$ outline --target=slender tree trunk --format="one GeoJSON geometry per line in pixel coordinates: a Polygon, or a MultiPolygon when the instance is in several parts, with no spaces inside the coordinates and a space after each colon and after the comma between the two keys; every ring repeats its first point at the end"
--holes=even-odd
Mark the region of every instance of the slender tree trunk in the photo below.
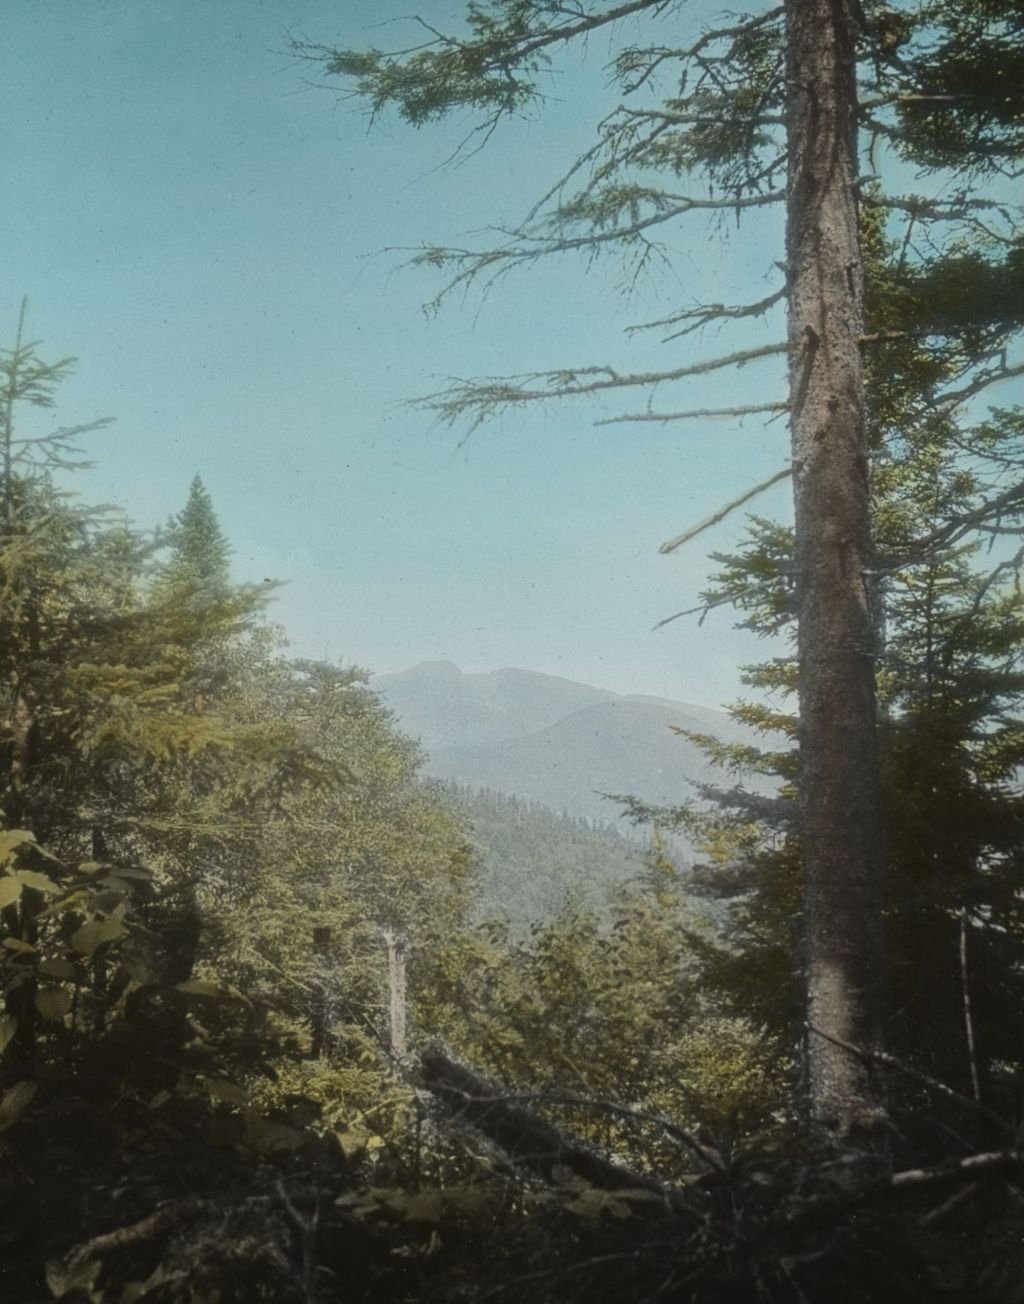
{"type": "Polygon", "coordinates": [[[805,875],[805,956],[808,1008],[808,1072],[811,1112],[816,1123],[843,1140],[876,1127],[882,1116],[881,1100],[867,1066],[828,1038],[871,1048],[881,1039],[881,808],[876,736],[874,673],[875,635],[867,585],[871,562],[868,464],[862,367],[863,289],[858,233],[854,47],[856,32],[851,0],[787,0],[789,174],[787,224],[791,422],[799,602],[800,799],[805,875]]]}
{"type": "Polygon", "coordinates": [[[384,929],[384,936],[387,948],[389,987],[389,1048],[393,1056],[400,1058],[406,1054],[407,974],[407,940],[394,929],[384,929]]]}
{"type": "Polygon", "coordinates": [[[968,919],[966,907],[960,910],[959,929],[959,954],[962,1004],[973,1099],[980,1102],[981,1096],[975,1033],[970,990],[970,977],[968,961],[968,919]]]}

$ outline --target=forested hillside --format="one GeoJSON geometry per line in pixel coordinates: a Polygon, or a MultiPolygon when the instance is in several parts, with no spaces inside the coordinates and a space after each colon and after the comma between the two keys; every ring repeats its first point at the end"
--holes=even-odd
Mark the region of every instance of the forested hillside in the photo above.
{"type": "Polygon", "coordinates": [[[480,863],[480,892],[478,909],[483,915],[507,918],[517,928],[552,919],[569,900],[601,916],[608,912],[612,893],[643,873],[646,842],[626,825],[621,829],[592,823],[583,818],[556,813],[545,806],[499,792],[444,785],[441,790],[466,819],[470,838],[480,863]]]}

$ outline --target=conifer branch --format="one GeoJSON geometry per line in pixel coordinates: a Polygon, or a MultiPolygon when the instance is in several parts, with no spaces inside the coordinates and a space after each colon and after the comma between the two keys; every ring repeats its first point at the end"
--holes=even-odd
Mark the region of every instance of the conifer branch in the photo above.
{"type": "Polygon", "coordinates": [[[681,329],[665,337],[662,342],[666,343],[689,334],[715,321],[735,320],[763,315],[773,307],[785,299],[786,292],[783,288],[754,303],[730,307],[722,304],[700,305],[657,320],[628,327],[627,332],[632,333],[642,330],[654,330],[678,325],[683,322],[690,323],[681,329]]]}
{"type": "Polygon", "coordinates": [[[743,417],[751,415],[771,413],[778,414],[789,410],[789,403],[778,402],[766,404],[718,408],[693,409],[674,412],[659,412],[651,410],[638,413],[625,414],[596,421],[594,426],[605,426],[615,424],[645,422],[666,423],[674,421],[706,418],[743,417]]]}
{"type": "MultiPolygon", "coordinates": [[[[773,190],[762,194],[718,198],[668,194],[650,191],[639,197],[658,205],[657,210],[649,216],[607,229],[594,229],[582,235],[566,236],[555,231],[532,234],[525,229],[496,228],[495,234],[520,242],[484,251],[455,247],[425,246],[410,259],[411,266],[458,267],[457,272],[429,303],[435,310],[455,288],[470,284],[486,272],[493,278],[517,265],[529,264],[548,255],[597,250],[608,244],[640,242],[647,244],[646,232],[692,212],[702,211],[727,213],[782,203],[785,197],[785,191],[773,190]]],[[[563,210],[553,216],[552,223],[565,222],[572,210],[563,210]]]]}
{"type": "Polygon", "coordinates": [[[620,373],[610,366],[596,366],[547,372],[529,373],[519,377],[495,377],[473,382],[455,379],[449,389],[414,401],[414,406],[435,413],[438,419],[449,425],[468,415],[471,419],[470,431],[475,430],[484,420],[504,410],[532,402],[566,398],[629,388],[654,386],[708,373],[729,366],[742,366],[750,362],[786,353],[786,343],[774,343],[660,372],[620,373]],[[531,387],[544,383],[546,388],[531,387]]]}
{"type": "Polygon", "coordinates": [[[784,6],[779,6],[729,27],[707,29],[690,47],[653,47],[629,49],[618,59],[619,73],[632,72],[639,74],[636,80],[626,84],[627,93],[633,93],[649,80],[660,64],[667,61],[689,62],[695,60],[702,60],[707,63],[727,61],[729,55],[710,56],[705,53],[714,43],[745,35],[778,21],[784,16],[784,6]]]}

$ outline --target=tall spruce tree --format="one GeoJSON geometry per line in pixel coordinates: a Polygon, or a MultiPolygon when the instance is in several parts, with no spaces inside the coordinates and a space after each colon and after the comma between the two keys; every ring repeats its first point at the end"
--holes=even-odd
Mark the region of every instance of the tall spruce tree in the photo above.
{"type": "Polygon", "coordinates": [[[742,218],[750,209],[786,204],[787,238],[779,288],[749,304],[685,307],[652,325],[676,342],[711,325],[741,326],[788,304],[788,339],[640,374],[581,364],[525,376],[460,383],[425,402],[441,419],[478,422],[496,412],[554,398],[661,390],[692,377],[782,353],[788,356],[789,398],[742,407],[688,407],[620,414],[619,420],[669,421],[790,411],[796,506],[796,600],[799,610],[800,802],[811,1114],[829,1131],[847,1135],[878,1119],[882,1105],[864,1059],[847,1047],[872,1048],[880,1039],[881,807],[876,746],[874,673],[880,617],[871,605],[881,564],[870,539],[870,466],[881,450],[866,422],[863,366],[888,385],[916,388],[920,406],[948,411],[1019,370],[1004,353],[1006,329],[964,335],[970,313],[949,300],[952,284],[998,283],[1019,257],[1013,217],[997,188],[982,198],[971,193],[969,180],[996,176],[1019,140],[1020,96],[1012,75],[1019,14],[1003,0],[960,0],[952,5],[912,4],[898,9],[800,0],[725,21],[686,38],[686,6],[655,0],[567,7],[531,0],[468,5],[464,32],[444,33],[404,54],[301,47],[380,111],[390,104],[417,126],[456,108],[478,110],[486,132],[539,97],[538,75],[553,52],[626,18],[647,22],[649,41],[621,44],[611,67],[627,101],[601,119],[596,141],[503,246],[481,250],[426,247],[419,261],[449,269],[451,289],[575,249],[588,257],[616,247],[638,268],[650,260],[658,228],[710,210],[742,218]],[[902,237],[903,320],[869,331],[863,322],[862,257],[866,215],[874,213],[902,237]],[[901,172],[887,192],[872,177],[901,157],[943,174],[938,199],[900,193],[901,172]],[[972,40],[996,59],[992,77],[981,75],[972,40]],[[919,308],[930,300],[940,315],[929,321],[919,308]],[[668,80],[670,91],[661,101],[651,91],[668,80]]]}

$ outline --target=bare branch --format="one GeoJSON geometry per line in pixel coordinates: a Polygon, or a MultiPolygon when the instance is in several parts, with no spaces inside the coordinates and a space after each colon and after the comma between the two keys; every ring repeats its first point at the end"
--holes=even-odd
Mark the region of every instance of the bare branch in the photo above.
{"type": "Polygon", "coordinates": [[[859,1047],[828,1034],[813,1025],[807,1024],[811,1033],[847,1051],[864,1062],[877,1064],[894,1070],[965,1106],[973,1112],[983,1116],[1009,1135],[1016,1135],[1012,1124],[977,1101],[885,1051],[859,1047]]]}
{"type": "Polygon", "coordinates": [[[513,62],[518,62],[553,44],[570,42],[578,36],[584,35],[627,17],[648,10],[658,13],[670,7],[671,0],[632,0],[603,13],[581,17],[579,21],[548,29],[524,41],[505,54],[495,57],[491,66],[505,69],[513,62]]]}
{"type": "Polygon", "coordinates": [[[627,1120],[650,1124],[659,1128],[668,1136],[680,1142],[701,1162],[715,1171],[726,1172],[726,1165],[718,1152],[700,1143],[693,1134],[666,1117],[648,1111],[631,1108],[609,1099],[579,1095],[575,1093],[520,1093],[497,1098],[524,1104],[543,1104],[594,1110],[627,1120]]]}
{"type": "Polygon", "coordinates": [[[1019,1174],[1024,1170],[1024,1159],[1018,1151],[999,1151],[974,1154],[927,1169],[907,1170],[895,1173],[888,1179],[888,1186],[895,1191],[919,1187],[955,1184],[966,1179],[973,1181],[977,1178],[1019,1174]]]}
{"type": "Polygon", "coordinates": [[[1024,364],[1011,366],[1001,363],[1000,365],[983,372],[968,384],[957,390],[939,396],[938,403],[944,407],[952,407],[967,400],[992,385],[1024,374],[1024,364]]]}
{"type": "Polygon", "coordinates": [[[977,507],[953,518],[930,533],[911,542],[896,561],[888,564],[902,564],[919,557],[936,547],[951,545],[961,539],[972,530],[983,526],[990,520],[997,519],[1009,510],[1024,509],[1024,483],[1018,483],[994,498],[982,501],[977,507]]]}
{"type": "Polygon", "coordinates": [[[429,1051],[422,1056],[425,1083],[428,1089],[456,1115],[463,1118],[502,1148],[519,1163],[551,1181],[556,1180],[559,1170],[565,1169],[593,1185],[605,1190],[646,1190],[667,1198],[669,1194],[666,1188],[652,1178],[629,1170],[605,1158],[565,1134],[551,1124],[508,1100],[492,1083],[437,1051],[429,1051]]]}
{"type": "Polygon", "coordinates": [[[675,412],[663,412],[648,411],[605,418],[595,422],[596,426],[626,423],[643,422],[667,423],[672,421],[705,418],[742,417],[758,414],[773,413],[777,414],[789,410],[789,403],[777,402],[768,404],[709,409],[694,409],[675,412]]]}
{"type": "Polygon", "coordinates": [[[674,340],[701,328],[713,321],[730,320],[761,316],[785,298],[787,291],[783,288],[755,303],[729,307],[721,304],[702,305],[676,313],[661,319],[628,327],[630,333],[642,330],[652,330],[677,325],[682,322],[691,323],[682,329],[664,337],[663,342],[674,340]]]}
{"type": "Polygon", "coordinates": [[[652,627],[652,631],[659,629],[672,622],[690,615],[701,613],[701,617],[697,626],[702,625],[709,612],[720,607],[734,604],[739,597],[757,592],[757,586],[753,586],[739,593],[731,593],[726,596],[700,604],[694,607],[676,613],[659,621],[652,627]]]}
{"type": "Polygon", "coordinates": [[[707,373],[729,366],[742,366],[752,361],[785,353],[787,349],[786,343],[775,343],[661,372],[620,374],[611,367],[601,366],[529,374],[521,377],[489,378],[475,382],[456,379],[448,390],[416,400],[414,405],[437,414],[440,420],[449,424],[471,413],[473,430],[489,416],[507,408],[531,402],[565,398],[626,388],[653,386],[707,373]],[[543,382],[548,388],[529,388],[543,382]],[[601,379],[585,379],[595,376],[601,379]]]}
{"type": "MultiPolygon", "coordinates": [[[[626,106],[621,106],[616,112],[624,117],[640,121],[649,121],[663,123],[667,125],[695,125],[722,126],[722,115],[698,114],[689,114],[663,109],[633,109],[626,106]]],[[[738,126],[785,125],[786,119],[780,115],[752,115],[747,118],[737,118],[729,124],[738,126]]]]}
{"type": "Polygon", "coordinates": [[[792,468],[786,467],[765,481],[757,485],[717,510],[699,523],[661,545],[658,553],[665,554],[671,553],[692,539],[721,521],[732,512],[777,483],[791,476],[792,468]]]}
{"type": "Polygon", "coordinates": [[[461,285],[467,285],[485,272],[505,270],[512,265],[533,262],[547,255],[569,253],[580,250],[594,250],[611,243],[637,241],[653,228],[694,211],[729,212],[780,203],[785,199],[785,191],[775,190],[762,194],[724,198],[702,198],[694,196],[658,195],[658,201],[666,204],[649,216],[627,224],[576,236],[566,236],[551,232],[533,235],[527,230],[498,230],[496,234],[508,236],[520,243],[485,251],[425,245],[412,260],[412,264],[440,266],[455,264],[460,269],[434,298],[431,305],[436,306],[452,291],[461,285]]]}

